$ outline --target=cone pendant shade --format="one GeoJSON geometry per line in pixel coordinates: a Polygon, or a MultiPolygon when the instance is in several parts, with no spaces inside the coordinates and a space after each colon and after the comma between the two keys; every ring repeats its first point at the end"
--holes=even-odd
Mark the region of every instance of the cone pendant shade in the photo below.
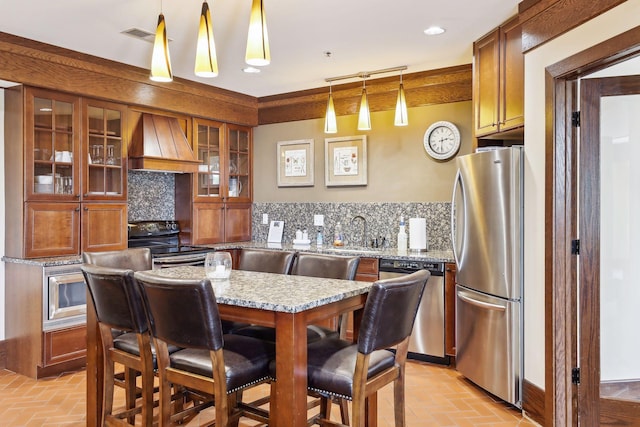
{"type": "Polygon", "coordinates": [[[331,89],[330,91],[327,106],[325,118],[325,133],[337,133],[337,119],[331,89]]]}
{"type": "Polygon", "coordinates": [[[395,126],[407,126],[408,124],[407,107],[406,102],[405,93],[402,82],[401,82],[399,86],[398,94],[395,113],[395,126]]]}
{"type": "Polygon", "coordinates": [[[367,87],[363,87],[363,89],[360,106],[358,122],[358,130],[370,130],[371,128],[370,114],[367,97],[366,88],[367,87]]]}
{"type": "Polygon", "coordinates": [[[216,51],[213,33],[213,26],[208,3],[204,0],[202,7],[197,43],[195,63],[195,74],[200,77],[216,77],[218,74],[218,68],[216,51]]]}
{"type": "Polygon", "coordinates": [[[264,66],[270,64],[270,53],[264,6],[262,0],[253,0],[250,18],[245,60],[247,64],[254,66],[264,66]]]}
{"type": "Polygon", "coordinates": [[[158,19],[158,23],[155,38],[152,59],[150,79],[153,81],[162,82],[172,82],[172,75],[169,51],[164,16],[161,12],[158,19]]]}

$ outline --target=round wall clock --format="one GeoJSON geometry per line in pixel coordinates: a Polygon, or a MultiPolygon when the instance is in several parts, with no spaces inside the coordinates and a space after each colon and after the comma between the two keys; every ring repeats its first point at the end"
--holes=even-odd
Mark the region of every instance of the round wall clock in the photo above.
{"type": "Polygon", "coordinates": [[[459,130],[453,123],[446,121],[439,121],[432,124],[425,133],[423,142],[426,152],[433,158],[437,160],[448,160],[456,155],[460,147],[461,143],[459,130]]]}

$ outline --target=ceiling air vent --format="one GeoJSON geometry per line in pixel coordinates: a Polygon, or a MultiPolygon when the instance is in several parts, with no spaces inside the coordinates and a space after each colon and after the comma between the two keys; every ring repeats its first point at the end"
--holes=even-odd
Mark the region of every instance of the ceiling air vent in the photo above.
{"type": "MultiPolygon", "coordinates": [[[[137,28],[132,28],[122,31],[121,33],[129,36],[143,40],[148,42],[153,43],[155,38],[155,33],[149,32],[149,31],[137,28]]],[[[169,37],[168,40],[170,42],[173,40],[169,37]]]]}

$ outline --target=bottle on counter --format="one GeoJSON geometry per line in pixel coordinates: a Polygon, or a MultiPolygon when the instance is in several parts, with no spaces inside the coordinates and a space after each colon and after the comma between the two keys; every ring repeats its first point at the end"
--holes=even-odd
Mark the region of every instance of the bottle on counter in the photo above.
{"type": "Polygon", "coordinates": [[[317,247],[321,247],[323,244],[323,237],[322,230],[319,226],[317,230],[316,241],[316,245],[317,247]]]}
{"type": "Polygon", "coordinates": [[[336,225],[334,232],[334,240],[333,245],[336,246],[344,246],[344,237],[341,224],[339,221],[336,225]]]}
{"type": "Polygon", "coordinates": [[[400,219],[399,231],[397,237],[397,245],[398,251],[402,252],[406,252],[408,244],[408,238],[405,227],[405,222],[403,216],[401,216],[400,219]]]}

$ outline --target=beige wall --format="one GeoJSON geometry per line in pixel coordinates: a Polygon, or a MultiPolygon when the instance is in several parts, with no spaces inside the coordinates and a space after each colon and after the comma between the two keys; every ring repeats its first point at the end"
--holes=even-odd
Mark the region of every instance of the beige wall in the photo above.
{"type": "Polygon", "coordinates": [[[638,25],[640,13],[640,0],[629,0],[619,6],[529,53],[525,55],[525,144],[526,150],[525,187],[525,292],[524,299],[525,321],[525,379],[544,389],[545,372],[544,353],[545,349],[544,330],[545,318],[544,313],[545,201],[545,67],[549,66],[638,25]]]}
{"type": "Polygon", "coordinates": [[[254,129],[254,202],[417,202],[450,201],[455,174],[455,161],[437,162],[428,156],[423,147],[423,136],[429,125],[436,121],[446,120],[455,124],[460,130],[462,142],[459,154],[470,154],[472,145],[472,110],[471,101],[453,103],[409,109],[409,127],[394,127],[394,111],[372,113],[372,130],[365,132],[357,131],[357,115],[338,117],[338,133],[329,135],[323,133],[324,120],[318,119],[260,126],[254,129]],[[359,187],[326,187],[324,180],[324,138],[329,137],[350,136],[367,134],[368,170],[368,185],[359,187]],[[314,155],[314,186],[299,188],[291,187],[277,188],[276,159],[277,141],[313,139],[315,148],[314,155]]]}

